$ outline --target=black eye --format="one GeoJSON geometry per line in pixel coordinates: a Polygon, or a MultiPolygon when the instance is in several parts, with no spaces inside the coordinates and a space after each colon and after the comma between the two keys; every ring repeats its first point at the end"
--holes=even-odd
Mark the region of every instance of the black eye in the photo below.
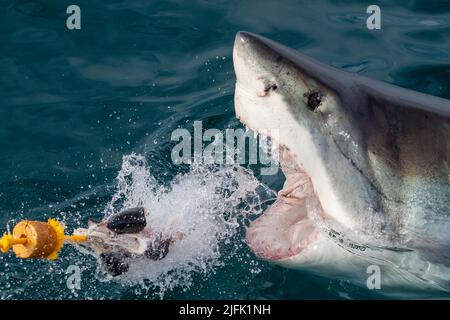
{"type": "Polygon", "coordinates": [[[304,94],[304,95],[307,99],[307,106],[310,110],[314,111],[322,104],[324,96],[323,95],[320,91],[312,91],[304,94]]]}

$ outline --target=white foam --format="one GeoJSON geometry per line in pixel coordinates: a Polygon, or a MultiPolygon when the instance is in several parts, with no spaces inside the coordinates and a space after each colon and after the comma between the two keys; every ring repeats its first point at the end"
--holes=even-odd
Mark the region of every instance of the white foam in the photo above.
{"type": "Polygon", "coordinates": [[[223,263],[222,250],[225,245],[237,248],[244,245],[241,240],[243,235],[238,232],[241,224],[249,215],[262,213],[261,204],[265,199],[275,197],[274,193],[256,179],[250,171],[237,165],[228,165],[209,167],[192,166],[188,173],[177,175],[168,187],[160,186],[153,177],[144,157],[140,155],[132,154],[123,157],[122,167],[117,177],[117,189],[105,211],[105,218],[112,214],[125,208],[144,206],[149,209],[148,223],[153,229],[167,233],[183,232],[185,236],[169,253],[165,259],[157,261],[142,258],[133,260],[128,273],[118,280],[133,284],[140,283],[145,287],[159,289],[161,294],[176,287],[189,288],[192,284],[192,277],[200,272],[203,278],[223,263]]]}

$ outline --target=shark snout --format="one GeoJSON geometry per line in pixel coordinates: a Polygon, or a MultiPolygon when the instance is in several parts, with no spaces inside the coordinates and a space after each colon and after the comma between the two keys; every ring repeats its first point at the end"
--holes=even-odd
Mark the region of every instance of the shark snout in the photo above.
{"type": "Polygon", "coordinates": [[[234,45],[234,50],[246,50],[253,51],[251,50],[253,49],[248,47],[256,40],[256,36],[250,33],[243,31],[239,31],[236,35],[234,45]]]}

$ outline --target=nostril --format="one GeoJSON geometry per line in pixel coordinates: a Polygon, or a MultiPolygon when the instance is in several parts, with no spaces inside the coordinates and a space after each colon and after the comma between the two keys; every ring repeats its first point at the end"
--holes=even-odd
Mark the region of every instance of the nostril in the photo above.
{"type": "Polygon", "coordinates": [[[275,91],[278,88],[276,84],[268,84],[267,86],[266,84],[264,91],[267,92],[271,91],[271,90],[275,91]]]}
{"type": "Polygon", "coordinates": [[[274,91],[277,90],[278,86],[275,84],[266,84],[263,91],[258,92],[258,96],[260,97],[264,97],[269,95],[270,91],[274,91]]]}

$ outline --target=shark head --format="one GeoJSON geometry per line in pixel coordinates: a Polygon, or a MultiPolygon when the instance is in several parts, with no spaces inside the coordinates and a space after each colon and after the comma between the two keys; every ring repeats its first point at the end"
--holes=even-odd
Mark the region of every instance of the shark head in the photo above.
{"type": "MultiPolygon", "coordinates": [[[[247,231],[247,242],[257,255],[265,259],[289,266],[316,270],[334,269],[325,273],[348,275],[354,271],[355,251],[364,250],[367,246],[396,248],[408,244],[417,245],[415,234],[419,220],[428,221],[435,214],[447,215],[444,221],[448,221],[448,171],[445,167],[449,156],[448,144],[450,104],[445,100],[378,82],[325,65],[264,37],[239,31],[234,42],[233,59],[236,76],[235,101],[236,115],[243,124],[257,133],[278,132],[273,138],[280,147],[280,160],[286,181],[275,202],[264,214],[251,223],[247,231]],[[425,200],[437,190],[447,188],[434,196],[436,201],[425,200]],[[432,211],[424,208],[432,202],[432,211]],[[424,141],[430,141],[425,147],[424,141]]],[[[426,234],[437,234],[431,222],[426,234]]],[[[448,239],[442,236],[439,243],[448,243],[448,239]]]]}
{"type": "MultiPolygon", "coordinates": [[[[259,132],[277,131],[281,153],[282,167],[287,179],[286,190],[300,180],[294,175],[300,171],[304,172],[303,177],[311,181],[313,190],[320,203],[320,212],[346,228],[353,228],[362,222],[360,211],[375,210],[369,188],[348,185],[348,175],[354,175],[358,163],[363,163],[365,155],[361,147],[361,134],[355,124],[356,119],[352,119],[351,105],[341,93],[349,77],[336,69],[320,64],[290,49],[262,37],[241,31],[236,37],[233,56],[237,80],[235,95],[235,106],[237,117],[250,129],[259,132]],[[287,168],[296,165],[297,169],[287,172],[287,168]]],[[[366,180],[355,183],[365,184],[366,180]]]]}

